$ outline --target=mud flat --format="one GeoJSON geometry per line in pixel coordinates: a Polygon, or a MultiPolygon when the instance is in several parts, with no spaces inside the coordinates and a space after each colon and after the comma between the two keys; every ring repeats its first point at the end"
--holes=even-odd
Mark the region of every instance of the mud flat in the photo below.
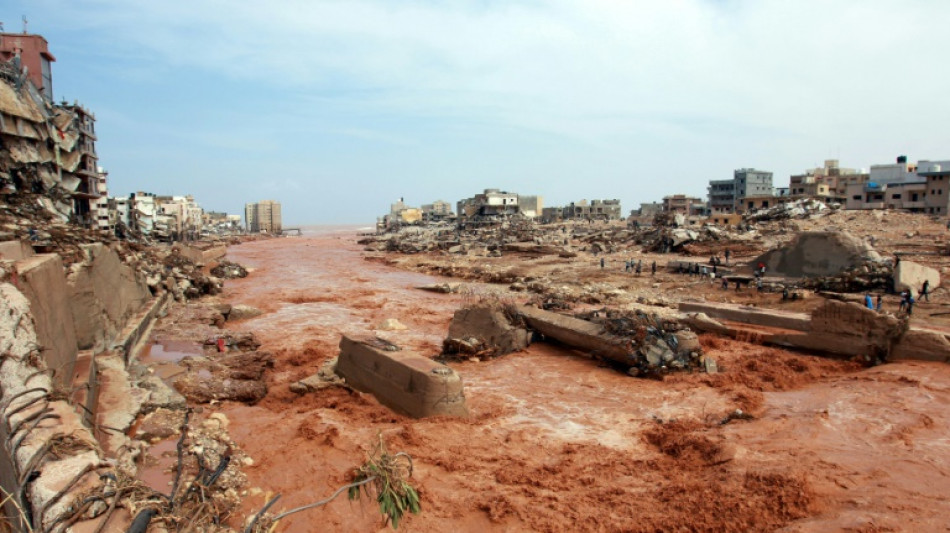
{"type": "MultiPolygon", "coordinates": [[[[478,293],[508,287],[468,283],[457,294],[439,294],[414,288],[450,280],[397,269],[380,261],[364,261],[354,235],[324,233],[302,238],[247,243],[229,248],[228,258],[252,268],[250,277],[228,282],[222,299],[261,308],[264,314],[240,322],[273,356],[274,368],[264,373],[269,393],[254,406],[224,401],[218,408],[232,421],[229,430],[236,444],[254,460],[245,470],[250,486],[244,511],[257,511],[269,493],[282,493],[281,507],[288,508],[318,500],[346,482],[348,470],[362,462],[378,432],[396,449],[413,455],[423,511],[399,526],[408,531],[578,531],[645,531],[668,530],[724,531],[933,530],[943,528],[950,513],[950,457],[945,444],[950,418],[943,406],[950,400],[950,367],[941,363],[903,361],[871,368],[846,360],[832,359],[706,334],[699,336],[704,352],[716,358],[720,373],[672,373],[661,381],[632,378],[560,346],[542,343],[494,360],[449,363],[464,380],[470,418],[410,419],[383,406],[370,395],[334,386],[298,396],[289,385],[315,373],[338,352],[341,335],[371,334],[419,353],[437,355],[455,310],[478,293]],[[393,317],[408,329],[375,329],[393,317]]],[[[664,272],[634,280],[630,275],[600,273],[594,262],[562,257],[567,265],[510,258],[498,268],[570,269],[582,283],[622,279],[631,291],[661,300],[680,292],[719,294],[716,288],[664,272]]],[[[340,500],[282,523],[286,531],[367,531],[382,526],[376,509],[340,500]]],[[[749,295],[749,300],[776,301],[778,295],[749,295]]],[[[503,297],[518,303],[529,297],[506,292],[503,297]]],[[[791,303],[791,310],[808,310],[812,302],[791,303]]]]}

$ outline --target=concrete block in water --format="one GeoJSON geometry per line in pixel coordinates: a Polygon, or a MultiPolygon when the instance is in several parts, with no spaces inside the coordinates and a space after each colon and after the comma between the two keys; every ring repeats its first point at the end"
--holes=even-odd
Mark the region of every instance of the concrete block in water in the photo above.
{"type": "Polygon", "coordinates": [[[603,327],[595,323],[557,313],[526,306],[520,306],[518,311],[525,321],[529,328],[543,335],[554,339],[569,346],[597,354],[599,356],[629,365],[636,360],[630,342],[626,339],[606,332],[603,327]]]}
{"type": "Polygon", "coordinates": [[[340,354],[336,371],[355,389],[373,394],[381,403],[394,410],[416,418],[441,415],[456,416],[468,416],[468,412],[461,377],[450,368],[413,352],[403,350],[387,351],[385,344],[372,338],[358,339],[343,336],[340,343],[340,354]]]}

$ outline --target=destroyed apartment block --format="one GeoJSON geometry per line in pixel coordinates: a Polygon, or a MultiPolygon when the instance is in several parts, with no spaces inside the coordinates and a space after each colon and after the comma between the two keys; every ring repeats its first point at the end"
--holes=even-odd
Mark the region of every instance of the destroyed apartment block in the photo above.
{"type": "Polygon", "coordinates": [[[90,227],[96,226],[96,201],[100,199],[94,116],[79,104],[55,104],[45,99],[28,78],[22,73],[14,62],[0,62],[0,175],[0,192],[7,194],[18,192],[42,193],[41,205],[50,215],[61,221],[72,221],[90,227]]]}

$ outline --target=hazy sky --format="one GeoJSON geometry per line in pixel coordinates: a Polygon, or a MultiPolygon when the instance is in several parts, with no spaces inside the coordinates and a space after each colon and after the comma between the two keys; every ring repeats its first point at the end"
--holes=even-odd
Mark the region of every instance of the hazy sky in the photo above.
{"type": "Polygon", "coordinates": [[[947,68],[948,41],[941,25],[950,18],[950,1],[756,1],[710,0],[600,1],[482,0],[402,1],[4,0],[0,13],[6,31],[22,31],[21,15],[27,15],[30,32],[45,35],[57,60],[52,69],[55,98],[77,99],[96,113],[100,163],[110,171],[110,193],[123,195],[138,189],[163,194],[194,194],[206,209],[243,213],[244,202],[273,198],[283,203],[284,223],[371,223],[402,195],[413,206],[439,199],[454,202],[489,187],[543,196],[546,207],[592,198],[621,198],[624,211],[677,192],[705,197],[707,180],[730,178],[735,168],[752,167],[774,171],[776,185],[787,186],[788,176],[837,157],[842,166],[864,168],[907,154],[911,160],[950,158],[950,73],[947,68]]]}

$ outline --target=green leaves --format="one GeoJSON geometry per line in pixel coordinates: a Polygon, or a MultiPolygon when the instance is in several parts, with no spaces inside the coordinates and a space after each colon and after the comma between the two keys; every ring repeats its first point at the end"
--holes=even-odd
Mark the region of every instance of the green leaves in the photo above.
{"type": "MultiPolygon", "coordinates": [[[[389,454],[380,434],[379,442],[365,464],[354,471],[353,482],[359,482],[374,477],[372,482],[363,486],[368,497],[375,490],[377,504],[381,513],[395,530],[407,511],[417,515],[421,510],[419,495],[407,480],[412,474],[413,467],[411,458],[406,453],[389,454]]],[[[360,487],[351,487],[348,492],[349,500],[359,499],[362,494],[360,487]]]]}

